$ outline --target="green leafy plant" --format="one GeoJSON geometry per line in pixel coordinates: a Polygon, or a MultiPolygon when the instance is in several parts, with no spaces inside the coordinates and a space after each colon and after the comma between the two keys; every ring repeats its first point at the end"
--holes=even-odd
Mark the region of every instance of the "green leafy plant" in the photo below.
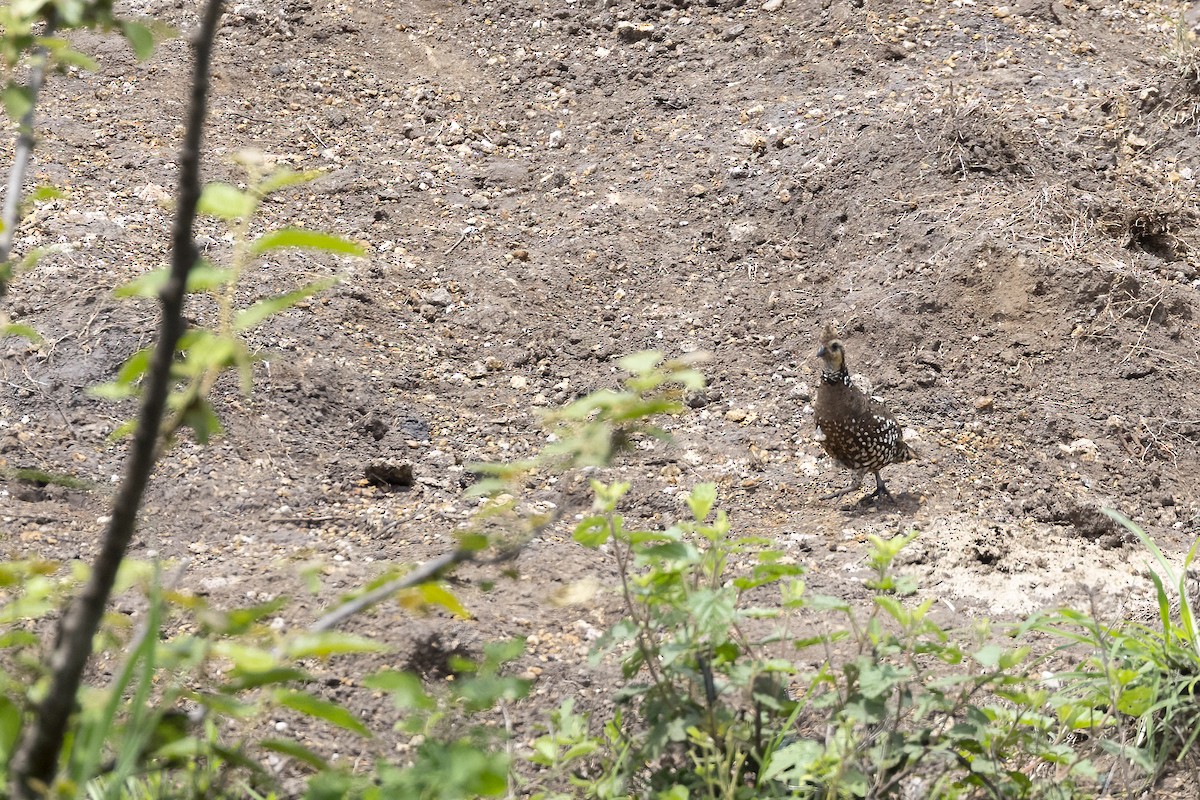
{"type": "Polygon", "coordinates": [[[503,746],[504,730],[471,721],[478,713],[521,699],[529,692],[530,681],[501,674],[505,666],[524,652],[524,641],[512,640],[487,644],[480,661],[451,655],[448,664],[455,679],[434,693],[413,673],[391,670],[379,671],[363,678],[363,686],[390,695],[395,708],[404,716],[394,726],[418,742],[412,759],[404,765],[380,759],[373,772],[362,776],[338,769],[322,771],[310,780],[308,798],[353,798],[357,800],[383,800],[394,797],[408,797],[426,800],[458,800],[505,795],[509,787],[510,758],[503,746]]]}
{"type": "MultiPolygon", "coordinates": [[[[224,183],[207,184],[199,198],[198,211],[227,223],[235,241],[229,265],[222,268],[202,259],[188,274],[187,291],[211,299],[217,312],[211,328],[194,328],[186,332],[178,343],[179,356],[172,370],[175,386],[167,400],[169,412],[163,423],[163,434],[170,436],[181,427],[190,427],[199,441],[206,442],[222,428],[208,398],[217,379],[228,370],[237,371],[244,394],[252,389],[252,370],[255,356],[243,336],[269,318],[334,285],[335,279],[322,279],[241,307],[237,302],[239,291],[244,291],[249,272],[259,257],[280,248],[302,248],[358,257],[364,254],[362,246],[338,236],[289,226],[254,236],[251,231],[252,222],[264,198],[283,189],[305,183],[320,174],[316,172],[295,172],[287,169],[269,170],[262,154],[245,151],[236,158],[247,174],[247,189],[224,183]]],[[[113,400],[139,396],[140,381],[150,362],[153,348],[146,348],[132,355],[118,370],[115,380],[92,389],[93,394],[113,400]]],[[[117,290],[118,296],[156,298],[168,280],[167,269],[151,271],[117,290]]],[[[113,435],[130,434],[134,421],[121,426],[113,435]]]]}
{"type": "MultiPolygon", "coordinates": [[[[326,622],[282,634],[267,623],[288,605],[286,597],[232,611],[215,608],[204,598],[179,589],[163,589],[154,566],[125,561],[114,592],[144,591],[146,612],[136,632],[121,613],[105,615],[97,640],[99,650],[122,663],[109,682],[85,684],[70,723],[58,778],[47,789],[49,797],[267,797],[276,789],[272,775],[258,762],[267,754],[286,757],[310,770],[308,797],[381,799],[400,796],[451,800],[504,795],[510,789],[513,760],[504,730],[479,718],[526,696],[530,682],[509,674],[511,662],[523,653],[522,641],[488,643],[477,659],[450,655],[446,665],[454,680],[432,684],[409,672],[388,669],[346,681],[389,697],[402,716],[395,728],[412,740],[410,756],[402,760],[380,756],[371,769],[357,774],[286,735],[255,735],[256,721],[291,714],[372,741],[378,733],[322,690],[307,666],[313,661],[388,650],[378,642],[339,632],[326,622]]],[[[30,562],[0,565],[0,618],[16,628],[0,646],[0,752],[10,756],[32,708],[48,688],[36,628],[61,608],[89,576],[82,564],[65,571],[55,565],[30,562]]],[[[666,436],[652,421],[657,413],[676,409],[679,390],[697,381],[689,366],[653,355],[623,362],[637,368],[621,390],[581,399],[572,410],[549,420],[558,438],[527,469],[567,469],[580,463],[594,464],[600,431],[611,441],[633,441],[645,434],[666,436]]],[[[403,576],[408,586],[401,590],[386,572],[367,592],[384,588],[404,606],[436,604],[464,617],[468,612],[432,571],[403,576]]],[[[510,509],[512,501],[499,495],[480,512],[484,520],[469,535],[485,546],[498,508],[510,509]]],[[[517,471],[503,486],[516,493],[528,472],[517,471]]],[[[611,446],[605,461],[621,449],[611,446]]]]}
{"type": "MultiPolygon", "coordinates": [[[[600,798],[703,798],[1082,797],[1098,782],[1094,762],[1073,746],[1075,733],[1089,725],[1085,719],[1060,715],[1067,697],[1044,685],[1027,646],[1002,647],[985,620],[962,635],[939,626],[931,616],[932,600],[914,601],[918,586],[893,568],[896,557],[916,534],[885,539],[871,536],[870,575],[863,581],[873,600],[867,613],[839,598],[806,594],[800,570],[761,540],[734,537],[724,513],[712,514],[716,495],[711,485],[698,485],[687,499],[692,518],[661,531],[630,530],[618,510],[629,484],[594,482],[595,510],[576,527],[576,539],[585,546],[609,550],[621,576],[624,616],[598,642],[596,656],[619,655],[625,680],[617,712],[593,735],[571,704],[559,708],[546,735],[535,741],[532,761],[551,773],[564,774],[585,796],[600,798]],[[811,662],[813,649],[823,653],[814,668],[798,672],[791,660],[772,656],[772,648],[789,641],[811,662]],[[795,640],[765,621],[806,620],[821,633],[795,640]],[[755,606],[767,588],[780,591],[776,603],[755,606]]],[[[535,797],[556,798],[570,796],[549,789],[535,797]]]]}
{"type": "Polygon", "coordinates": [[[923,797],[1076,797],[1095,776],[1094,766],[1068,745],[1073,729],[1051,714],[1051,693],[1040,685],[1027,645],[1008,648],[992,643],[992,626],[980,619],[963,639],[936,623],[931,615],[932,601],[906,602],[901,597],[915,593],[917,588],[909,579],[893,574],[894,559],[916,534],[885,539],[871,536],[873,575],[864,582],[873,592],[873,606],[863,619],[849,603],[833,598],[809,597],[807,608],[833,611],[845,617],[846,627],[796,643],[801,647],[821,646],[827,653],[819,669],[803,678],[799,685],[806,708],[800,720],[818,718],[828,721],[824,735],[804,737],[776,752],[766,774],[785,782],[802,797],[901,797],[917,792],[923,797]]]}
{"type": "MultiPolygon", "coordinates": [[[[794,669],[790,661],[768,658],[763,648],[777,637],[774,630],[755,632],[763,620],[777,619],[799,594],[801,569],[760,538],[731,536],[731,525],[724,511],[713,512],[717,494],[713,484],[699,484],[686,499],[691,516],[661,531],[631,530],[617,508],[631,487],[626,483],[593,481],[594,511],[575,527],[575,540],[592,549],[604,547],[613,555],[620,577],[625,616],[597,642],[595,658],[609,652],[620,656],[623,676],[630,681],[618,695],[623,709],[605,728],[608,739],[601,778],[582,782],[590,795],[607,798],[633,796],[756,797],[765,784],[761,769],[797,707],[782,690],[786,678],[794,669]],[[750,605],[749,598],[772,586],[783,589],[777,606],[750,605]],[[734,560],[751,565],[741,574],[732,571],[734,560]]],[[[587,753],[590,746],[568,750],[573,759],[587,753]]]]}
{"type": "Polygon", "coordinates": [[[1101,735],[1099,746],[1126,766],[1133,784],[1139,775],[1148,789],[1173,763],[1190,764],[1193,770],[1200,765],[1195,746],[1200,729],[1200,637],[1193,590],[1188,573],[1200,547],[1199,539],[1185,556],[1182,572],[1176,572],[1151,537],[1138,525],[1115,510],[1105,509],[1106,514],[1133,534],[1151,554],[1158,568],[1147,569],[1156,591],[1157,624],[1123,619],[1105,623],[1094,609],[1090,613],[1068,608],[1034,618],[1027,626],[1049,632],[1087,650],[1078,667],[1055,676],[1065,687],[1059,702],[1059,714],[1081,728],[1086,727],[1101,735]]]}

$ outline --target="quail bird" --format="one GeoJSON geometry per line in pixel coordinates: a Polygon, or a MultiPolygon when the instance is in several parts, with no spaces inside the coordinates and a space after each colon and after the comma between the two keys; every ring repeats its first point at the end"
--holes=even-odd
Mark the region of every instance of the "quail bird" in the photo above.
{"type": "Polygon", "coordinates": [[[842,343],[837,339],[831,327],[827,327],[816,355],[825,361],[814,407],[816,421],[825,451],[837,462],[854,473],[853,483],[844,490],[827,495],[822,500],[840,497],[859,490],[868,471],[874,474],[877,488],[868,499],[882,496],[893,499],[878,471],[885,466],[914,459],[915,454],[903,438],[901,427],[883,404],[869,397],[851,383],[842,343]]]}

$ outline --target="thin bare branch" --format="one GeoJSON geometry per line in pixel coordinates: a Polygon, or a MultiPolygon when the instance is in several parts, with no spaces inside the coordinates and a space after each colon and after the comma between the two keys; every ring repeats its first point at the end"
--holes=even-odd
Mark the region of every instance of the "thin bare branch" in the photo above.
{"type": "Polygon", "coordinates": [[[197,256],[193,233],[195,211],[201,189],[199,175],[202,136],[209,83],[211,52],[223,0],[209,0],[194,45],[194,67],[185,137],[181,152],[177,210],[172,235],[173,254],[169,279],[161,294],[162,316],[160,331],[146,380],[141,411],[123,479],[114,500],[111,518],[88,582],[61,621],[55,650],[51,658],[51,684],[13,759],[10,772],[10,789],[14,800],[31,800],[42,797],[54,779],[70,714],[74,708],[87,659],[120,566],[136,526],[137,516],[157,452],[160,428],[170,387],[170,371],[179,339],[185,328],[183,310],[187,276],[197,256]]]}
{"type": "Polygon", "coordinates": [[[451,567],[473,559],[474,551],[459,548],[430,561],[415,570],[388,582],[338,607],[311,625],[309,631],[320,632],[334,628],[345,620],[400,591],[434,579],[451,567]]]}
{"type": "MultiPolygon", "coordinates": [[[[37,101],[49,61],[49,53],[45,47],[39,46],[34,50],[28,80],[30,107],[19,122],[19,130],[2,213],[0,220],[0,265],[9,262],[16,229],[19,222],[20,206],[25,176],[34,146],[33,128],[37,101]]],[[[51,36],[56,28],[56,17],[52,11],[45,24],[44,36],[51,36]]],[[[0,281],[0,296],[4,295],[5,285],[0,281]]]]}

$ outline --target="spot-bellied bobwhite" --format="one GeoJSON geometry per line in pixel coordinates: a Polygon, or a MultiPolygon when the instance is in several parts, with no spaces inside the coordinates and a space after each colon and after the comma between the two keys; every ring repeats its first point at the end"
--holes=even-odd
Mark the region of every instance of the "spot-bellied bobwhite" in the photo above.
{"type": "Polygon", "coordinates": [[[893,499],[878,471],[885,466],[914,459],[915,454],[903,438],[901,427],[883,404],[871,398],[852,385],[846,365],[844,348],[830,326],[826,331],[816,355],[825,361],[814,407],[816,424],[823,439],[822,443],[825,450],[835,461],[855,473],[853,482],[848,488],[821,498],[828,499],[844,496],[860,488],[867,472],[873,472],[877,487],[870,498],[884,496],[893,499]]]}

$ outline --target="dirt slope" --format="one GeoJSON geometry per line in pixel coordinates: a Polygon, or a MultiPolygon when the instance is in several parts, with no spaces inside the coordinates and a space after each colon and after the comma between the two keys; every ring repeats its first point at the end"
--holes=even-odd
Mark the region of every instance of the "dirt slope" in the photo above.
{"type": "MultiPolygon", "coordinates": [[[[815,2],[513,2],[237,3],[226,17],[216,61],[206,178],[237,179],[229,155],[247,146],[325,176],[266,205],[263,225],[304,224],[368,244],[370,258],[344,261],[289,253],[266,262],[247,285],[246,302],[320,276],[341,275],[338,287],[267,324],[252,340],[264,355],[250,399],[223,385],[219,405],[229,435],[212,447],[178,446],[159,467],[135,555],[189,559],[184,584],[231,603],[289,593],[303,598],[290,626],[393,562],[416,562],[446,550],[473,504],[460,498],[468,462],[520,458],[543,443],[537,412],[616,381],[614,356],[646,348],[709,352],[710,390],[673,427],[678,444],[634,457],[630,513],[651,523],[676,518],[687,486],[713,479],[739,530],[772,536],[809,567],[815,587],[854,596],[867,534],[923,530],[906,564],[952,613],[1018,614],[1094,588],[1106,602],[1143,602],[1145,556],[1095,510],[1109,504],[1140,521],[1177,560],[1198,533],[1200,438],[1196,178],[1200,116],[1200,59],[1181,22],[1185,4],[1160,2],[815,2]],[[841,324],[850,360],[912,431],[922,459],[887,470],[898,504],[871,508],[816,499],[844,481],[811,439],[816,337],[829,319],[841,324]],[[413,462],[417,485],[394,493],[365,485],[364,468],[388,459],[413,462]],[[324,593],[307,597],[295,574],[306,563],[324,563],[324,593]]],[[[99,73],[57,76],[48,84],[33,175],[69,192],[30,215],[21,246],[68,245],[15,283],[3,308],[47,337],[42,345],[0,341],[0,464],[69,473],[105,487],[89,493],[8,481],[0,485],[0,522],[8,558],[90,556],[124,452],[105,437],[131,411],[85,395],[154,335],[154,308],[113,298],[112,287],[163,263],[188,62],[181,38],[139,65],[120,41],[89,35],[78,42],[102,64],[99,73]]],[[[602,702],[612,689],[580,666],[590,636],[612,618],[613,597],[563,609],[545,603],[554,589],[591,576],[609,583],[612,565],[571,543],[567,524],[536,541],[515,564],[520,578],[480,593],[486,571],[468,570],[460,589],[476,620],[414,619],[391,606],[352,625],[394,643],[412,666],[432,670],[439,654],[503,635],[531,635],[539,703],[573,691],[602,702]]],[[[124,3],[187,30],[196,22],[192,3],[124,3]]],[[[215,259],[229,252],[223,230],[208,224],[201,242],[215,259]]],[[[361,699],[363,714],[388,716],[361,699]]]]}

